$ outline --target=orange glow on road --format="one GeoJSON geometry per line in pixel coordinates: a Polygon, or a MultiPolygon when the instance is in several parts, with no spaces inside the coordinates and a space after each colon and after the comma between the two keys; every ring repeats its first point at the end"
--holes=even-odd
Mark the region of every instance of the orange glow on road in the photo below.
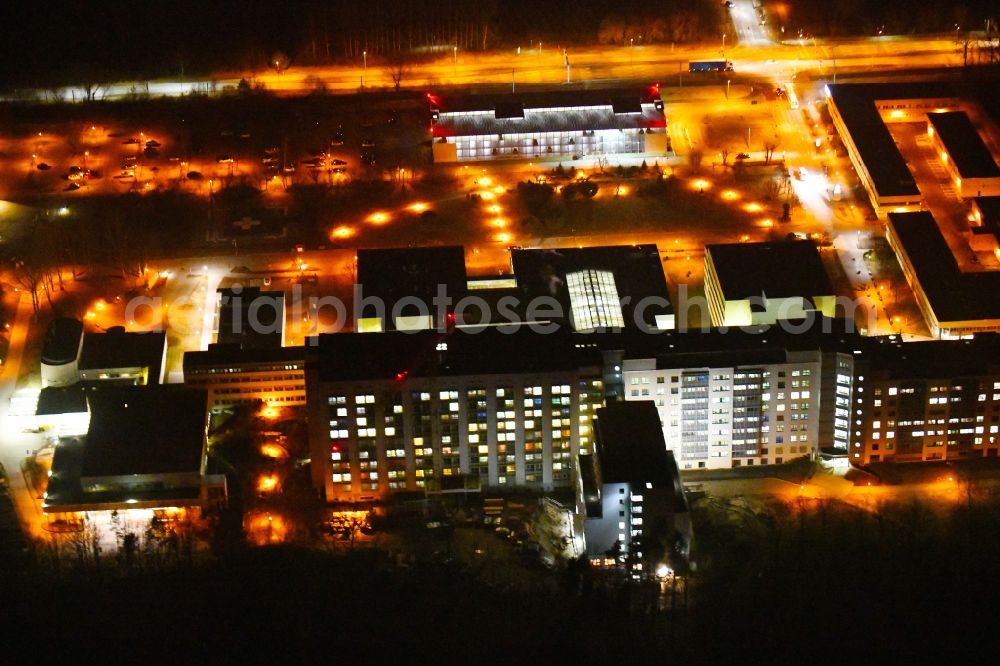
{"type": "Polygon", "coordinates": [[[375,224],[384,224],[390,219],[387,213],[383,212],[375,212],[370,215],[367,219],[368,222],[375,224]]]}
{"type": "Polygon", "coordinates": [[[496,235],[496,241],[503,243],[508,243],[511,239],[511,235],[507,233],[500,233],[496,235]]]}
{"type": "Polygon", "coordinates": [[[267,475],[259,477],[257,486],[258,492],[264,493],[276,490],[278,485],[278,480],[276,476],[272,475],[267,475]]]}
{"type": "Polygon", "coordinates": [[[490,191],[485,191],[485,190],[479,193],[481,198],[486,201],[492,201],[495,197],[494,193],[490,191]]]}
{"type": "Polygon", "coordinates": [[[493,213],[496,214],[500,213],[502,209],[499,205],[495,204],[494,204],[490,206],[489,206],[488,210],[493,213]]]}
{"type": "Polygon", "coordinates": [[[286,458],[288,455],[287,451],[281,446],[276,444],[267,443],[260,446],[260,450],[261,454],[269,458],[277,459],[286,458]]]}
{"type": "Polygon", "coordinates": [[[338,226],[333,230],[332,235],[335,239],[336,238],[344,239],[352,237],[355,233],[354,228],[347,226],[338,226]]]}
{"type": "Polygon", "coordinates": [[[429,205],[424,202],[415,202],[408,207],[410,211],[417,213],[421,213],[429,209],[429,205]]]}
{"type": "Polygon", "coordinates": [[[745,205],[743,210],[753,213],[762,211],[762,206],[758,203],[753,202],[745,205]]]}
{"type": "Polygon", "coordinates": [[[710,188],[712,184],[710,181],[703,179],[696,179],[691,184],[693,189],[701,191],[710,188]]]}
{"type": "Polygon", "coordinates": [[[739,193],[733,190],[725,190],[722,195],[723,199],[730,201],[734,200],[739,198],[739,193]]]}
{"type": "Polygon", "coordinates": [[[492,221],[493,226],[494,226],[498,228],[504,228],[506,225],[506,221],[502,218],[497,218],[492,221]]]}
{"type": "Polygon", "coordinates": [[[768,228],[772,227],[773,225],[773,220],[769,218],[768,218],[761,220],[759,224],[763,227],[768,228]]]}

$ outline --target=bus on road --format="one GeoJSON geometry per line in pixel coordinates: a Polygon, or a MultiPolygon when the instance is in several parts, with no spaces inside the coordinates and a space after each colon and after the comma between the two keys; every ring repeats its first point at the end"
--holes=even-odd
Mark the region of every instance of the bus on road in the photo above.
{"type": "Polygon", "coordinates": [[[689,72],[729,72],[733,71],[733,63],[728,60],[713,60],[709,61],[693,61],[689,62],[689,72]]]}

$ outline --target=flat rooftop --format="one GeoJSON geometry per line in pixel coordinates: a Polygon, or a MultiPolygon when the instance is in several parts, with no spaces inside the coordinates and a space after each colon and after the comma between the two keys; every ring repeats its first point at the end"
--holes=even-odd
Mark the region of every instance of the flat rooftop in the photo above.
{"type": "Polygon", "coordinates": [[[236,368],[252,371],[259,368],[266,369],[270,366],[279,366],[298,364],[300,368],[304,361],[305,351],[303,346],[262,348],[245,348],[238,344],[210,344],[206,351],[185,351],[183,359],[183,367],[185,374],[193,373],[208,374],[218,370],[221,377],[225,371],[231,371],[236,368]]]}
{"type": "Polygon", "coordinates": [[[353,381],[394,379],[401,382],[411,378],[569,371],[592,366],[599,368],[602,360],[599,350],[576,347],[569,333],[561,329],[550,334],[540,334],[523,325],[517,332],[504,333],[495,328],[487,328],[477,333],[458,328],[443,334],[435,331],[368,333],[346,333],[322,334],[306,342],[307,368],[315,368],[320,381],[353,381]]]}
{"type": "Polygon", "coordinates": [[[637,89],[615,89],[538,91],[474,95],[427,95],[431,108],[439,112],[439,117],[433,128],[434,137],[613,129],[662,128],[666,126],[663,110],[655,108],[659,95],[654,86],[637,89]]]}
{"type": "Polygon", "coordinates": [[[511,252],[512,268],[517,285],[517,295],[523,305],[538,297],[553,297],[561,304],[564,315],[567,320],[572,312],[575,283],[569,276],[586,272],[597,272],[611,274],[618,297],[624,302],[620,306],[625,327],[636,326],[637,305],[645,301],[648,305],[642,313],[644,325],[654,329],[656,315],[668,315],[672,313],[667,284],[657,246],[653,244],[636,245],[546,249],[516,249],[511,252]]]}
{"type": "Polygon", "coordinates": [[[87,477],[196,472],[200,470],[205,447],[207,391],[175,386],[117,387],[112,386],[96,391],[88,396],[91,414],[90,427],[85,438],[81,475],[87,477]]]}
{"type": "Polygon", "coordinates": [[[967,376],[979,377],[993,373],[1000,373],[1000,334],[992,333],[976,334],[971,340],[939,340],[923,342],[901,342],[895,338],[873,338],[866,341],[867,360],[869,372],[890,378],[918,378],[929,379],[938,378],[949,379],[967,376]]]}
{"type": "MultiPolygon", "coordinates": [[[[439,284],[445,288],[445,294],[455,303],[465,295],[467,280],[464,248],[460,246],[378,249],[362,249],[357,252],[357,281],[365,298],[379,298],[384,303],[386,320],[390,318],[393,306],[402,298],[417,298],[434,312],[433,300],[437,294],[439,284]]],[[[366,307],[361,310],[361,317],[370,317],[374,315],[374,308],[366,307]]],[[[402,312],[405,316],[414,314],[417,309],[407,306],[402,312]]],[[[386,321],[386,329],[391,328],[393,323],[386,321]]]]}
{"type": "Polygon", "coordinates": [[[102,333],[85,333],[79,364],[79,370],[93,370],[123,368],[148,368],[157,370],[149,374],[148,383],[157,383],[159,379],[158,369],[162,366],[166,345],[166,332],[128,332],[122,327],[113,327],[102,333]]]}
{"type": "Polygon", "coordinates": [[[952,98],[956,95],[950,85],[938,82],[902,82],[898,83],[872,83],[828,84],[827,89],[870,175],[879,196],[919,196],[919,189],[876,105],[876,100],[893,100],[952,98]]]}
{"type": "Polygon", "coordinates": [[[979,210],[982,217],[981,222],[984,229],[993,235],[1000,241],[1000,197],[979,197],[974,199],[974,203],[979,210]]]}
{"type": "Polygon", "coordinates": [[[55,319],[48,325],[43,342],[41,357],[41,362],[50,365],[61,365],[75,361],[80,350],[81,337],[83,336],[83,325],[81,321],[71,318],[61,317],[55,319]]]}
{"type": "Polygon", "coordinates": [[[753,243],[715,244],[706,246],[706,253],[710,258],[726,301],[742,300],[754,297],[778,298],[799,297],[808,298],[831,295],[834,291],[815,244],[808,240],[753,243]]]}
{"type": "Polygon", "coordinates": [[[929,113],[928,119],[947,151],[961,178],[1000,178],[1000,169],[978,131],[965,112],[957,112],[929,113]]]}
{"type": "Polygon", "coordinates": [[[282,332],[284,325],[284,293],[280,291],[262,291],[259,287],[223,288],[217,291],[220,299],[219,304],[217,342],[223,344],[235,344],[248,349],[280,348],[283,340],[282,332]]]}
{"type": "Polygon", "coordinates": [[[198,504],[201,492],[200,483],[180,483],[161,477],[160,482],[153,476],[166,474],[200,475],[205,451],[207,392],[178,386],[118,386],[101,383],[97,387],[79,392],[85,394],[91,413],[87,435],[61,439],[52,460],[52,471],[43,508],[45,512],[87,510],[91,508],[112,508],[123,503],[168,506],[198,504]],[[113,483],[94,482],[103,477],[142,477],[149,479],[130,479],[129,488],[113,483]]]}
{"type": "Polygon", "coordinates": [[[760,326],[732,328],[723,333],[718,330],[669,331],[652,334],[633,329],[615,333],[573,333],[564,327],[550,333],[541,333],[524,326],[511,334],[490,327],[476,334],[458,327],[447,333],[428,331],[412,333],[393,332],[376,334],[356,333],[323,334],[306,342],[307,367],[316,370],[320,381],[353,381],[395,379],[414,377],[561,371],[603,365],[603,352],[621,352],[623,359],[655,359],[658,368],[695,367],[732,367],[785,361],[790,353],[820,350],[853,353],[862,349],[861,337],[854,333],[844,333],[848,322],[815,317],[810,328],[788,332],[781,326],[760,326]]]}
{"type": "MultiPolygon", "coordinates": [[[[653,401],[630,401],[613,403],[597,410],[595,426],[601,476],[603,483],[628,483],[638,486],[639,492],[648,482],[655,488],[674,488],[674,478],[677,474],[676,464],[666,445],[658,412],[653,401]]],[[[675,510],[683,510],[683,498],[680,498],[675,510]]]]}
{"type": "Polygon", "coordinates": [[[938,226],[937,222],[929,212],[922,211],[910,213],[890,213],[888,223],[913,267],[917,279],[938,320],[942,322],[969,321],[1000,318],[1000,271],[962,272],[938,226]]]}

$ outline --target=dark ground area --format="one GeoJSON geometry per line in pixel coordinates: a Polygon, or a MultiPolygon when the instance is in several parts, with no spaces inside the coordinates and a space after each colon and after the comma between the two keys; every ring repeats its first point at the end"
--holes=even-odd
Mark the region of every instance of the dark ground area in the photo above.
{"type": "Polygon", "coordinates": [[[1000,597],[1000,578],[992,573],[1000,553],[1000,506],[990,501],[945,508],[915,504],[885,505],[873,514],[834,503],[776,503],[754,513],[738,503],[694,504],[699,572],[692,580],[689,609],[652,613],[636,601],[635,587],[604,588],[567,573],[551,573],[558,585],[485,584],[474,572],[445,561],[398,567],[374,550],[335,554],[279,546],[241,552],[209,566],[158,571],[74,570],[7,578],[1,592],[8,619],[3,624],[5,653],[24,661],[85,663],[98,659],[177,663],[186,658],[254,663],[275,658],[283,663],[494,662],[522,659],[534,663],[863,663],[978,663],[993,655],[999,640],[988,627],[1000,597]]]}

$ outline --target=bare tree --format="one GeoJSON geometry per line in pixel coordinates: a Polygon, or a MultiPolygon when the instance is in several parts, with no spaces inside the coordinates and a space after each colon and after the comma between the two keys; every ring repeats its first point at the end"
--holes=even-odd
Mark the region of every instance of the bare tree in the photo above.
{"type": "Polygon", "coordinates": [[[399,92],[402,81],[412,73],[412,62],[405,53],[397,52],[388,58],[386,66],[386,70],[392,80],[395,92],[399,92]]]}
{"type": "Polygon", "coordinates": [[[773,143],[766,143],[765,146],[765,165],[769,165],[771,161],[774,151],[777,146],[773,143]]]}

